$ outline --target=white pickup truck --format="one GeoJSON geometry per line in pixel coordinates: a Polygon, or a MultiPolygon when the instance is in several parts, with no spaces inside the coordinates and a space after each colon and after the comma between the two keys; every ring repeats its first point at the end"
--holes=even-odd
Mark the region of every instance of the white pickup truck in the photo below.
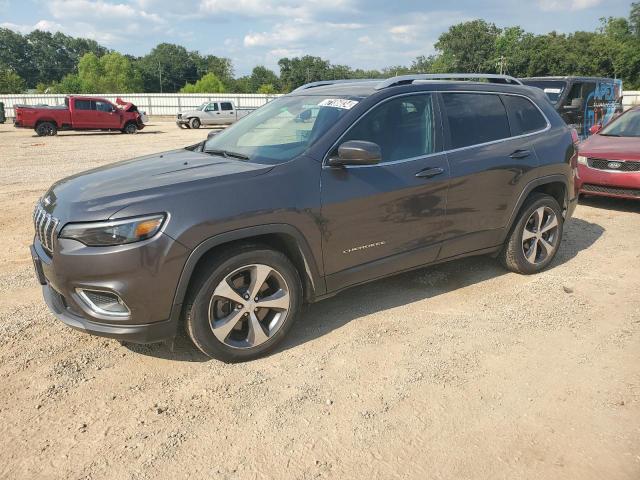
{"type": "Polygon", "coordinates": [[[215,101],[203,103],[195,109],[177,113],[176,120],[176,124],[181,128],[192,128],[196,129],[203,125],[227,125],[235,122],[248,114],[252,110],[238,110],[232,101],[215,101]]]}

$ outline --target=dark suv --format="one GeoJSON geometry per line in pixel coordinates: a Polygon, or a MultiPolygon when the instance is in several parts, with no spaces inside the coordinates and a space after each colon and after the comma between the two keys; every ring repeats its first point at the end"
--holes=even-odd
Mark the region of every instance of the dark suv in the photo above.
{"type": "Polygon", "coordinates": [[[495,254],[509,270],[526,274],[538,272],[550,264],[560,245],[564,223],[576,208],[574,137],[540,89],[521,86],[512,77],[488,76],[488,82],[444,81],[419,74],[380,81],[339,81],[309,84],[262,107],[232,127],[198,145],[117,163],[60,180],[43,196],[34,213],[36,233],[31,252],[48,307],[67,325],[90,333],[142,343],[173,339],[182,321],[195,345],[206,354],[229,362],[253,358],[275,347],[290,329],[303,303],[321,300],[348,287],[418,267],[470,255],[495,254]]]}

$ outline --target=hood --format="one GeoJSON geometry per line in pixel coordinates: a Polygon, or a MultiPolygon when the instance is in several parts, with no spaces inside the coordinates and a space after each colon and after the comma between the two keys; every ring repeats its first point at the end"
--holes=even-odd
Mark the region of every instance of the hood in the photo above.
{"type": "Polygon", "coordinates": [[[179,110],[178,115],[187,116],[192,115],[197,116],[200,114],[202,114],[202,111],[194,109],[189,110],[185,111],[180,111],[179,110]]]}
{"type": "Polygon", "coordinates": [[[43,198],[43,208],[63,222],[102,220],[109,218],[124,207],[140,202],[171,197],[172,194],[190,189],[210,188],[217,183],[241,180],[246,177],[259,175],[268,172],[274,166],[258,164],[181,149],[132,159],[101,167],[63,179],[54,184],[43,198]]]}
{"type": "Polygon", "coordinates": [[[590,137],[579,145],[579,153],[583,156],[600,158],[614,160],[633,160],[640,161],[640,137],[610,137],[597,134],[590,137]]]}

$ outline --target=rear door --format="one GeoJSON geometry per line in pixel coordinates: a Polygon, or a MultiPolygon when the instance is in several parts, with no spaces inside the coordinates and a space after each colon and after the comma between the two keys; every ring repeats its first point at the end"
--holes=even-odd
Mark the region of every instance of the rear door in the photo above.
{"type": "Polygon", "coordinates": [[[441,99],[444,112],[443,116],[451,176],[447,205],[447,227],[443,235],[444,244],[440,254],[440,259],[495,246],[499,243],[502,231],[508,222],[516,199],[528,179],[527,174],[539,164],[532,143],[531,133],[547,130],[547,121],[531,101],[521,96],[513,97],[495,93],[467,92],[441,92],[441,99]]]}
{"type": "MultiPolygon", "coordinates": [[[[330,291],[349,285],[435,260],[445,223],[445,212],[449,172],[446,156],[442,151],[437,102],[433,94],[423,93],[394,97],[382,102],[365,114],[342,136],[328,156],[337,155],[337,146],[349,140],[362,140],[377,143],[382,150],[382,162],[378,165],[335,167],[324,166],[321,175],[322,226],[324,233],[323,249],[327,286],[330,291]]],[[[320,108],[316,122],[320,121],[325,112],[320,108]]]]}
{"type": "Polygon", "coordinates": [[[106,129],[117,129],[121,128],[121,120],[119,110],[114,107],[110,102],[99,100],[95,100],[95,128],[106,129]]]}
{"type": "Polygon", "coordinates": [[[95,128],[94,123],[95,104],[92,100],[86,99],[72,98],[71,100],[74,104],[74,108],[72,112],[72,124],[74,128],[81,129],[88,129],[95,128]]]}
{"type": "Polygon", "coordinates": [[[236,118],[236,111],[232,102],[220,102],[221,112],[221,117],[222,123],[226,123],[226,124],[235,122],[236,118]]]}

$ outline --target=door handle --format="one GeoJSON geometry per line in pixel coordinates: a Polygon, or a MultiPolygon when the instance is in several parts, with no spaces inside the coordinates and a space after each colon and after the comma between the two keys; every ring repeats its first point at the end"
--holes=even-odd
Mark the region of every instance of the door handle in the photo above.
{"type": "Polygon", "coordinates": [[[443,173],[444,169],[439,167],[436,167],[432,168],[427,168],[420,171],[414,175],[418,178],[431,178],[438,175],[443,173]]]}
{"type": "Polygon", "coordinates": [[[515,159],[525,158],[529,156],[531,152],[529,150],[523,149],[519,149],[514,151],[514,152],[510,154],[510,158],[515,159]]]}

